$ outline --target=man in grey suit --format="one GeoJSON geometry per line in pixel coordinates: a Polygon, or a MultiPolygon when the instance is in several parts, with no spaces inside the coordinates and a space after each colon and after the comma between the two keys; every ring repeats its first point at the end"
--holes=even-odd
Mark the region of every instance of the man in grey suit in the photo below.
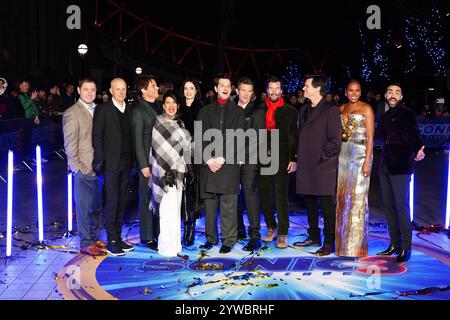
{"type": "Polygon", "coordinates": [[[91,79],[81,79],[78,86],[78,91],[80,98],[77,103],[65,111],[63,115],[63,122],[64,144],[68,160],[68,166],[70,171],[74,173],[74,191],[76,206],[77,224],[77,228],[80,239],[81,253],[95,256],[99,256],[107,253],[100,249],[107,247],[105,243],[98,239],[98,235],[102,225],[101,218],[101,184],[92,168],[92,163],[94,150],[92,144],[92,135],[93,117],[95,105],[94,100],[96,96],[96,85],[91,79]]]}
{"type": "Polygon", "coordinates": [[[162,114],[162,108],[156,99],[159,95],[157,82],[154,76],[150,75],[143,75],[138,79],[137,88],[138,92],[143,96],[138,97],[139,103],[132,109],[132,121],[135,144],[135,151],[137,163],[139,170],[139,202],[140,224],[140,236],[141,242],[153,250],[157,250],[157,241],[159,228],[159,222],[156,215],[154,215],[149,208],[149,203],[151,196],[151,190],[149,186],[149,180],[151,176],[150,163],[149,157],[152,140],[152,131],[155,119],[158,115],[162,114]]]}

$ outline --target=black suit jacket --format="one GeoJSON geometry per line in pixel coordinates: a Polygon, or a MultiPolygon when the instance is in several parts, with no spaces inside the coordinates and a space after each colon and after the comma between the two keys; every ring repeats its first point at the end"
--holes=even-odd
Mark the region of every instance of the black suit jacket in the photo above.
{"type": "MultiPolygon", "coordinates": [[[[259,130],[265,129],[265,113],[260,104],[251,102],[244,108],[245,128],[246,131],[252,129],[256,131],[257,138],[259,143],[259,130]]],[[[245,164],[240,169],[257,169],[259,166],[259,159],[257,159],[258,163],[256,164],[248,164],[250,156],[249,153],[251,149],[250,146],[250,141],[246,138],[245,145],[245,157],[246,155],[245,164]]],[[[257,158],[259,155],[259,148],[255,151],[257,158]]]]}
{"type": "MultiPolygon", "coordinates": [[[[213,173],[206,164],[207,159],[202,158],[202,165],[200,169],[200,194],[201,198],[210,198],[215,196],[215,194],[238,194],[239,190],[240,174],[240,167],[238,162],[236,148],[238,148],[235,143],[234,164],[228,164],[226,162],[218,172],[213,173]]],[[[244,129],[245,125],[244,110],[236,105],[231,99],[225,106],[224,130],[229,129],[244,129]]],[[[199,112],[198,119],[202,124],[202,133],[209,129],[218,129],[217,123],[218,113],[221,107],[216,100],[214,102],[203,107],[199,112]]],[[[207,141],[195,141],[195,153],[200,152],[203,156],[203,151],[211,143],[207,141]]],[[[227,151],[226,146],[225,132],[223,132],[224,136],[224,141],[223,156],[226,160],[227,151]]],[[[221,156],[215,153],[214,157],[221,156]]]]}
{"type": "Polygon", "coordinates": [[[131,112],[131,120],[133,125],[132,127],[135,144],[134,142],[137,163],[137,167],[140,169],[150,167],[150,162],[149,158],[152,139],[152,133],[153,127],[156,117],[162,113],[162,108],[159,103],[160,102],[155,101],[156,106],[156,110],[147,102],[143,99],[139,97],[140,103],[135,106],[131,112]]]}
{"type": "MultiPolygon", "coordinates": [[[[95,109],[93,121],[93,135],[94,161],[103,161],[105,171],[114,171],[118,169],[120,159],[122,150],[122,137],[119,119],[118,115],[116,113],[116,108],[111,99],[109,102],[98,105],[95,109]]],[[[124,111],[128,114],[131,122],[131,116],[128,105],[124,111]]],[[[134,144],[133,138],[131,133],[132,140],[130,143],[134,144]]]]}
{"type": "Polygon", "coordinates": [[[423,145],[416,120],[416,116],[414,112],[401,103],[394,108],[389,109],[381,118],[381,125],[378,126],[376,136],[382,136],[384,144],[382,161],[385,161],[389,172],[393,175],[408,175],[414,173],[414,159],[417,153],[423,145]]]}

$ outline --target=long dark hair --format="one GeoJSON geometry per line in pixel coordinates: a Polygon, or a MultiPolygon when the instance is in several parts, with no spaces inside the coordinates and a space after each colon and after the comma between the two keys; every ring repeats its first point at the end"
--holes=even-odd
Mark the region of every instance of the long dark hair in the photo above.
{"type": "Polygon", "coordinates": [[[195,87],[196,91],[196,95],[194,101],[194,103],[201,103],[202,99],[200,85],[198,81],[192,78],[186,78],[182,83],[181,87],[180,88],[180,92],[179,97],[180,95],[181,106],[186,106],[186,98],[184,95],[184,88],[186,84],[186,83],[191,82],[195,87]]]}

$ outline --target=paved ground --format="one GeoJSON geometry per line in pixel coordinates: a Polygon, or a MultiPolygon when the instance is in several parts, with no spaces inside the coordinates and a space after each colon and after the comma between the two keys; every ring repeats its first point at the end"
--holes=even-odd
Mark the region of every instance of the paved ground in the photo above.
{"type": "MultiPolygon", "coordinates": [[[[0,181],[0,258],[0,299],[17,299],[58,300],[63,299],[56,288],[55,275],[65,264],[73,258],[79,249],[78,244],[79,240],[76,236],[64,237],[67,229],[66,165],[64,161],[55,157],[49,156],[49,162],[43,166],[44,184],[45,239],[58,239],[47,243],[51,247],[47,249],[39,249],[31,244],[37,241],[37,218],[35,201],[36,195],[34,174],[26,170],[16,171],[15,178],[14,219],[13,225],[16,231],[13,252],[13,259],[5,260],[5,240],[3,236],[6,229],[6,184],[0,181]]],[[[445,217],[446,180],[448,155],[441,153],[431,153],[427,154],[427,160],[419,164],[416,176],[415,221],[420,224],[427,226],[431,224],[443,224],[445,217]]],[[[378,160],[376,155],[374,163],[369,200],[371,208],[371,222],[375,224],[371,228],[372,233],[387,233],[385,226],[377,224],[384,222],[378,184],[377,169],[378,160]]],[[[295,195],[291,195],[291,224],[296,226],[305,227],[307,223],[303,211],[302,204],[295,195]]],[[[424,239],[414,238],[415,243],[425,243],[440,247],[450,252],[450,242],[445,233],[421,236],[424,239]]],[[[136,184],[133,184],[129,196],[129,205],[127,209],[127,219],[130,227],[137,217],[137,201],[136,184]]],[[[124,228],[125,233],[129,231],[134,234],[138,231],[134,224],[133,229],[124,228]]]]}

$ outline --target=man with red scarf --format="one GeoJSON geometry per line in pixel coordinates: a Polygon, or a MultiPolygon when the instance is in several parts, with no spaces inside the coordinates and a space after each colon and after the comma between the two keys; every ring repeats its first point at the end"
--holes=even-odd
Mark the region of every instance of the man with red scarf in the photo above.
{"type": "Polygon", "coordinates": [[[288,206],[288,175],[297,171],[297,156],[296,152],[297,138],[297,114],[295,108],[287,104],[282,97],[282,81],[276,77],[272,77],[268,79],[266,86],[267,97],[261,107],[265,111],[268,146],[268,156],[270,157],[272,152],[279,152],[279,164],[278,171],[273,175],[261,175],[260,180],[260,190],[261,208],[263,212],[268,230],[266,235],[263,239],[264,242],[272,242],[278,236],[276,247],[282,249],[287,248],[288,244],[287,236],[289,227],[288,206]],[[279,141],[278,148],[270,145],[272,130],[279,130],[279,141]],[[278,223],[276,221],[273,209],[273,203],[274,191],[278,223]]]}

